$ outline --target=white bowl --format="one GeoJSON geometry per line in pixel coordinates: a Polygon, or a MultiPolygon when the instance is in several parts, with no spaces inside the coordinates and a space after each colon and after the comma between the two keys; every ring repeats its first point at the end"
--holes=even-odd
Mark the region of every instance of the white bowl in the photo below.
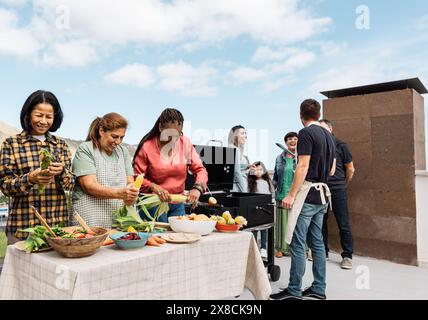
{"type": "Polygon", "coordinates": [[[176,217],[168,217],[168,221],[172,230],[177,233],[193,233],[198,234],[202,236],[208,235],[208,234],[212,233],[216,225],[216,221],[200,221],[184,220],[180,220],[176,217]]]}

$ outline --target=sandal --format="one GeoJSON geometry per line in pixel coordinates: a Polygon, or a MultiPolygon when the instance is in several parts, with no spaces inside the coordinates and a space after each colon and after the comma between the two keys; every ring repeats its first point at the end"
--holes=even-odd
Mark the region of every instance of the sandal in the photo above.
{"type": "Polygon", "coordinates": [[[279,253],[278,251],[275,255],[276,258],[282,258],[283,257],[283,253],[279,251],[279,253]]]}

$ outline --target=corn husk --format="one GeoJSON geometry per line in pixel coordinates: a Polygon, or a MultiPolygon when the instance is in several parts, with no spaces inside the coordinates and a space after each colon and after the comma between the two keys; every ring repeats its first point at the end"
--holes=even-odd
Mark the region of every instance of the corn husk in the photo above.
{"type": "Polygon", "coordinates": [[[125,232],[131,227],[140,232],[152,232],[154,229],[154,222],[143,221],[138,214],[134,208],[130,206],[126,206],[119,210],[114,213],[116,214],[115,221],[112,227],[125,232]]]}
{"type": "MultiPolygon", "coordinates": [[[[169,211],[169,207],[168,203],[161,201],[158,195],[152,194],[143,194],[139,199],[136,207],[142,210],[149,221],[157,221],[161,216],[169,211]],[[153,216],[150,214],[149,210],[157,206],[157,209],[153,216]]],[[[179,194],[171,194],[171,203],[185,203],[187,200],[187,196],[179,194]]]]}

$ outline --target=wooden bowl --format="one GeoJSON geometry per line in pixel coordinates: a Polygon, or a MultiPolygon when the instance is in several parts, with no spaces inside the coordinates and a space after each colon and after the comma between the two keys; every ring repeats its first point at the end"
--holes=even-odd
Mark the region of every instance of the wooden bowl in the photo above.
{"type": "Polygon", "coordinates": [[[46,237],[49,245],[56,251],[63,256],[69,258],[78,258],[90,256],[94,254],[103,244],[109,234],[109,230],[99,227],[91,227],[92,231],[96,234],[93,238],[77,239],[69,239],[46,237]]]}

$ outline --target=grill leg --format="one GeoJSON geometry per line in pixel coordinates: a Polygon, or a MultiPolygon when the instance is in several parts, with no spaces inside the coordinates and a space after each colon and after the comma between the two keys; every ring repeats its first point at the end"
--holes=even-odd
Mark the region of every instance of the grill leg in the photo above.
{"type": "Polygon", "coordinates": [[[272,226],[272,227],[268,229],[268,265],[272,265],[274,264],[275,252],[274,233],[274,226],[272,226]]]}

